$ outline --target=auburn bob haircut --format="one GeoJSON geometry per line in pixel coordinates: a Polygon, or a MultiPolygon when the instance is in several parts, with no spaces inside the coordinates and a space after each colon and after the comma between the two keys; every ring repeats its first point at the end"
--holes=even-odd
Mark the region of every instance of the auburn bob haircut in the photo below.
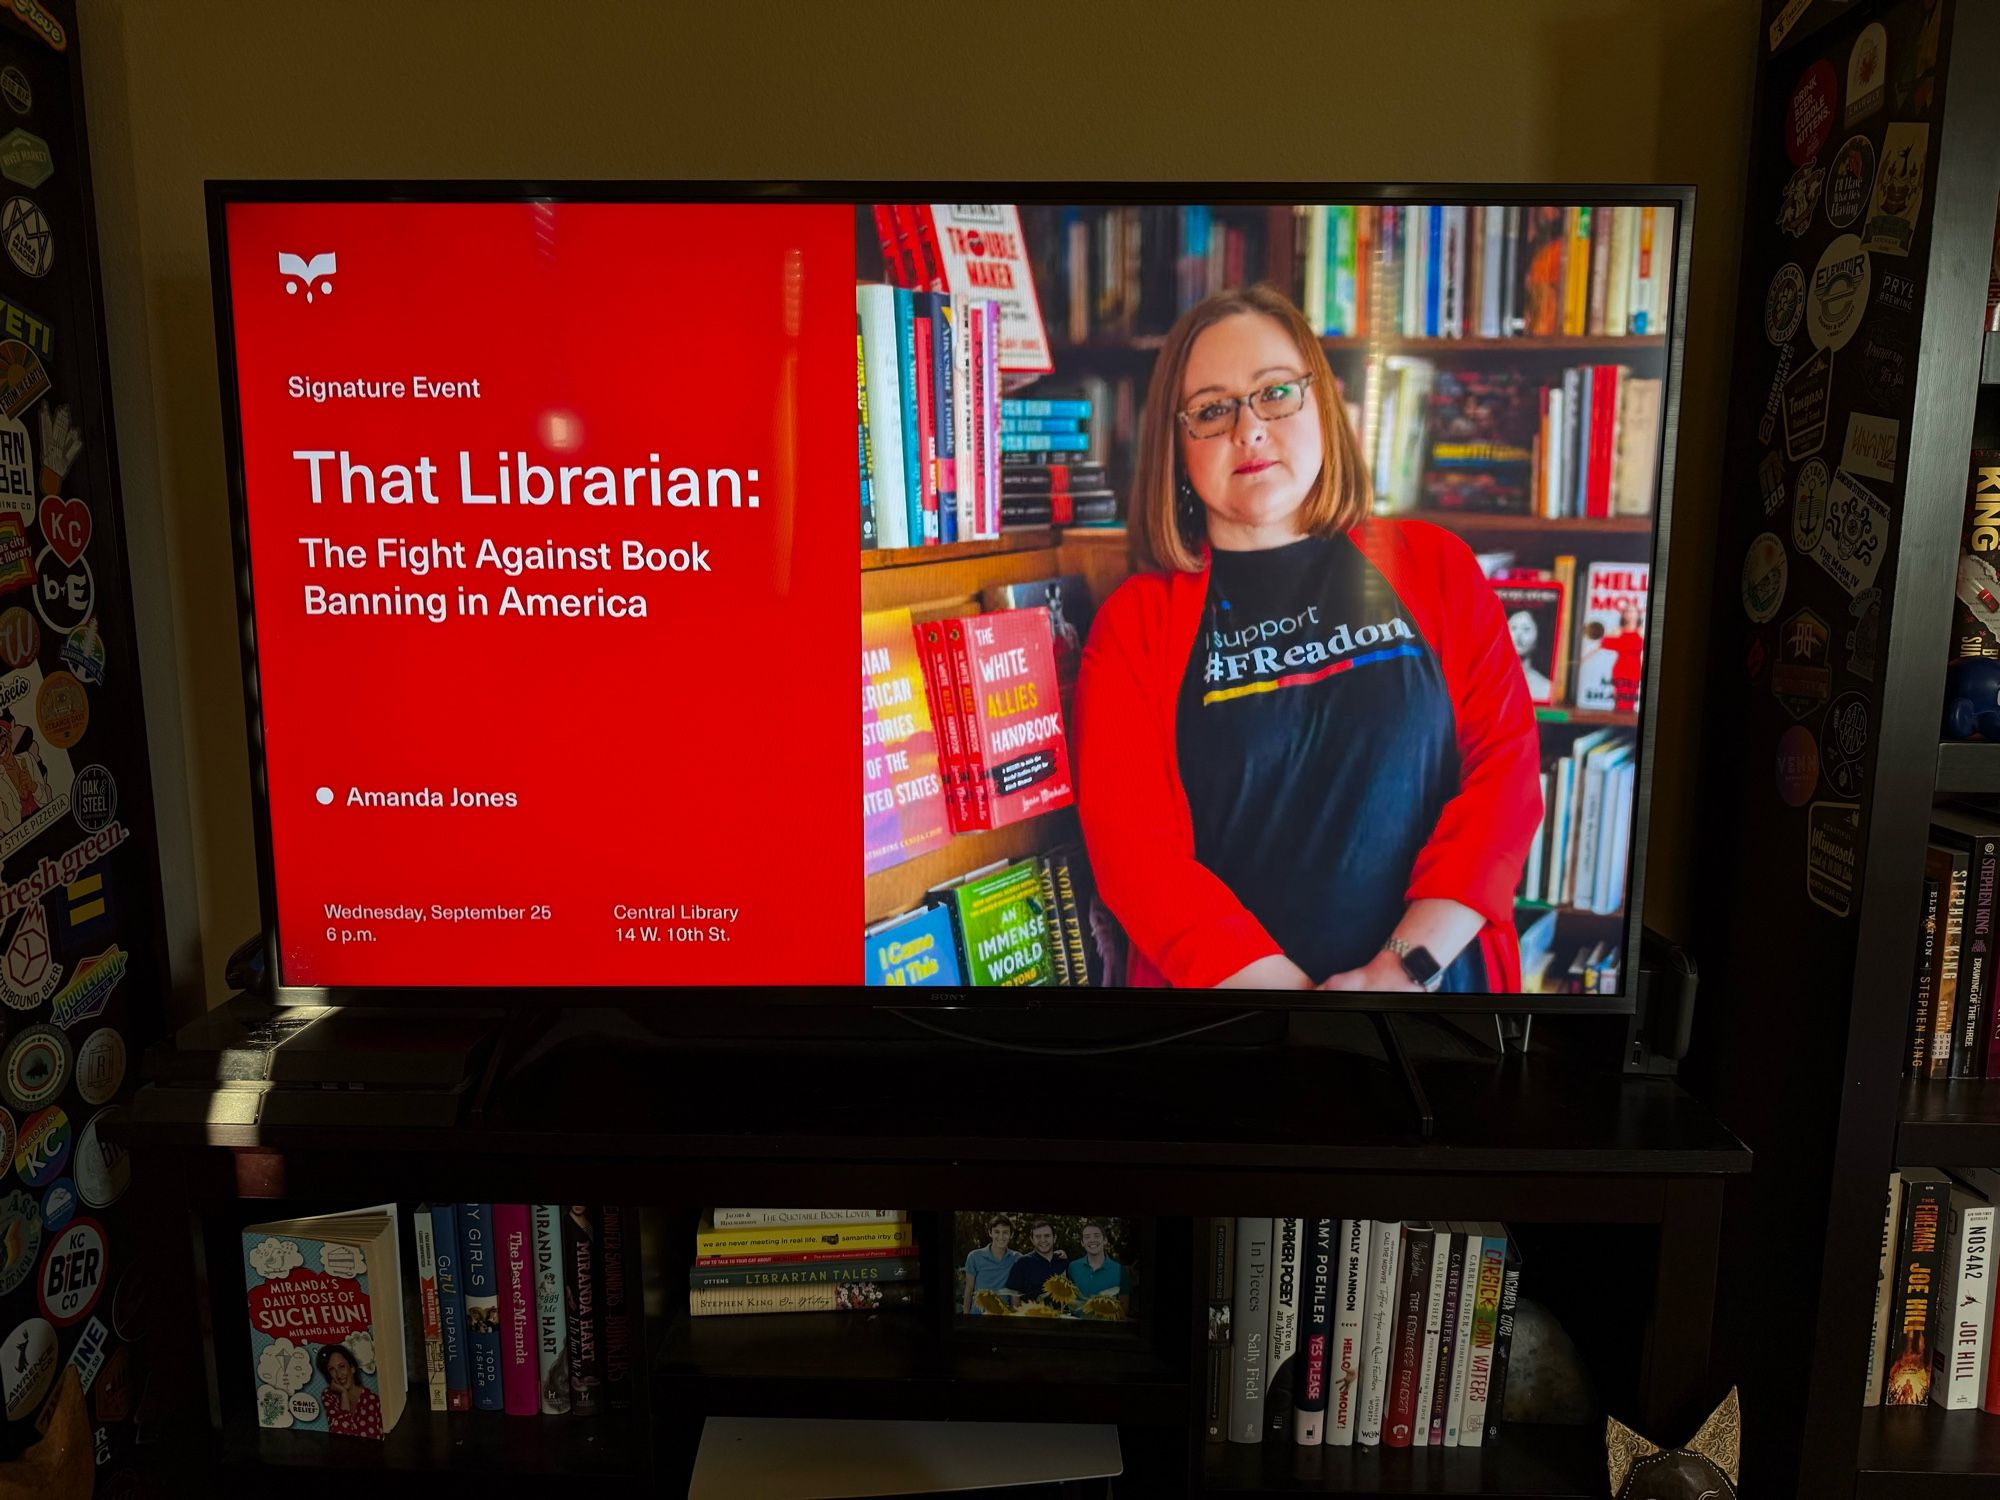
{"type": "Polygon", "coordinates": [[[1266,284],[1214,293],[1184,313],[1169,331],[1155,364],[1139,427],[1137,460],[1128,511],[1129,542],[1132,564],[1139,570],[1199,571],[1203,567],[1207,532],[1206,512],[1196,496],[1191,507],[1181,491],[1186,473],[1181,456],[1181,391],[1190,349],[1202,331],[1224,318],[1249,313],[1263,314],[1283,324],[1297,349],[1301,371],[1314,377],[1308,392],[1323,435],[1323,468],[1300,509],[1300,534],[1322,536],[1342,534],[1362,518],[1369,506],[1368,475],[1359,444],[1320,341],[1290,298],[1266,284]]]}

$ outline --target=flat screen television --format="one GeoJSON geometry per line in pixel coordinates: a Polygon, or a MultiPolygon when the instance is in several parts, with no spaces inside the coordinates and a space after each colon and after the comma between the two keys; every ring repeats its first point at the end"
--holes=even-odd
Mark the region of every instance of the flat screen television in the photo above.
{"type": "Polygon", "coordinates": [[[547,997],[553,992],[644,992],[658,999],[962,1006],[1243,1001],[1253,1006],[1629,1012],[1635,988],[1693,190],[1631,185],[588,183],[211,183],[212,257],[268,971],[282,997],[547,997]]]}

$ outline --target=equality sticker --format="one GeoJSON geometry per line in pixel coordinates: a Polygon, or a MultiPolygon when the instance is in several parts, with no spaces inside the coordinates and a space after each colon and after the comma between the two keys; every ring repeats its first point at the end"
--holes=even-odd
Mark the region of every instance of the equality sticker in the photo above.
{"type": "Polygon", "coordinates": [[[1921,204],[1929,126],[1921,123],[1893,122],[1886,129],[1862,241],[1869,250],[1902,256],[1909,253],[1921,204]]]}
{"type": "Polygon", "coordinates": [[[42,1314],[60,1328],[80,1321],[92,1311],[103,1291],[108,1268],[108,1249],[101,1226],[94,1219],[78,1218],[52,1238],[45,1254],[36,1290],[42,1314]]]}
{"type": "Polygon", "coordinates": [[[1776,222],[1779,229],[1794,238],[1803,237],[1812,227],[1826,172],[1815,163],[1810,161],[1797,168],[1782,191],[1780,207],[1776,222]]]}
{"type": "Polygon", "coordinates": [[[1788,581],[1788,561],[1783,543],[1773,533],[1765,532],[1758,535],[1750,545],[1744,563],[1741,587],[1744,606],[1750,619],[1761,624],[1773,618],[1783,601],[1788,581]]]}
{"type": "Polygon", "coordinates": [[[1828,223],[1837,229],[1847,229],[1855,222],[1868,204],[1876,166],[1876,156],[1873,144],[1866,136],[1857,134],[1845,141],[1834,156],[1825,186],[1825,211],[1828,223]]]}
{"type": "Polygon", "coordinates": [[[1780,799],[1792,807],[1802,807],[1809,801],[1816,787],[1819,774],[1818,750],[1810,730],[1803,725],[1795,724],[1786,729],[1779,739],[1776,755],[1776,782],[1780,799]]]}
{"type": "Polygon", "coordinates": [[[1822,59],[1807,69],[1793,93],[1785,116],[1785,147],[1788,158],[1796,166],[1815,159],[1829,136],[1835,120],[1838,85],[1832,65],[1822,59]]]}
{"type": "Polygon", "coordinates": [[[1764,311],[1764,324],[1767,338],[1773,345],[1785,345],[1795,336],[1804,313],[1806,286],[1803,270],[1796,263],[1787,263],[1779,268],[1767,289],[1764,311]]]}
{"type": "Polygon", "coordinates": [[[1787,458],[1797,461],[1816,453],[1824,443],[1828,420],[1831,386],[1832,358],[1830,350],[1820,348],[1785,382],[1783,409],[1787,458]]]}
{"type": "Polygon", "coordinates": [[[1847,71],[1847,88],[1843,124],[1850,129],[1879,110],[1883,103],[1887,71],[1887,40],[1885,28],[1875,21],[1862,29],[1850,53],[1847,71]]]}
{"type": "Polygon", "coordinates": [[[33,1266],[43,1233],[43,1223],[39,1206],[33,1196],[25,1192],[17,1191],[0,1198],[0,1296],[10,1293],[25,1281],[33,1266]]]}
{"type": "MultiPolygon", "coordinates": [[[[1772,668],[1772,691],[1794,720],[1803,720],[1823,706],[1831,695],[1831,669],[1829,662],[1830,631],[1825,621],[1811,609],[1800,609],[1786,619],[1779,631],[1777,658],[1772,668]]],[[[1804,805],[1802,799],[1792,805],[1804,805]]]]}
{"type": "Polygon", "coordinates": [[[1850,413],[1839,467],[1844,470],[1891,484],[1896,482],[1899,423],[1892,419],[1856,412],[1850,413]]]}
{"type": "Polygon", "coordinates": [[[1829,489],[1825,523],[1811,556],[1853,597],[1874,586],[1889,536],[1890,514],[1887,504],[1843,470],[1836,470],[1829,489]]]}
{"type": "Polygon", "coordinates": [[[12,1043],[0,1064],[0,1091],[14,1108],[25,1111],[36,1110],[56,1098],[68,1076],[71,1064],[71,1048],[66,1036],[58,1027],[38,1025],[25,1029],[12,1043]]]}
{"type": "Polygon", "coordinates": [[[1808,896],[1813,902],[1837,916],[1851,916],[1853,887],[1859,841],[1860,807],[1856,803],[1815,801],[1808,808],[1805,878],[1808,896]]]}
{"type": "Polygon", "coordinates": [[[1809,555],[1817,545],[1825,522],[1826,503],[1830,477],[1827,466],[1821,459],[1813,458],[1802,464],[1795,478],[1793,489],[1792,536],[1795,549],[1802,555],[1809,555]]]}
{"type": "Polygon", "coordinates": [[[1867,303],[1870,286],[1869,252],[1854,234],[1842,234],[1829,243],[1813,273],[1808,292],[1806,321],[1809,338],[1819,350],[1844,348],[1858,326],[1867,303]]]}
{"type": "Polygon", "coordinates": [[[1829,710],[1821,730],[1821,768],[1827,784],[1834,794],[1844,799],[1858,799],[1865,781],[1867,752],[1871,741],[1868,702],[1860,692],[1849,691],[1840,695],[1829,710]]]}

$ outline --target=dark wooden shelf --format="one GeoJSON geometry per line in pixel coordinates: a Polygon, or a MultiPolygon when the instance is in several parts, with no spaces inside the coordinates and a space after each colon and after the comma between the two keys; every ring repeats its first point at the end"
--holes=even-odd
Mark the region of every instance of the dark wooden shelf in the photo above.
{"type": "Polygon", "coordinates": [[[1898,1166],[2000,1166],[2000,1079],[1928,1080],[1904,1079],[1894,1163],[1898,1166]]]}
{"type": "Polygon", "coordinates": [[[864,573],[890,568],[924,566],[1053,547],[1059,537],[1052,527],[1024,527],[1004,531],[998,538],[938,545],[860,551],[860,569],[864,573]]]}
{"type": "Polygon", "coordinates": [[[1912,1500],[1990,1497],[2000,1492],[2000,1418],[1981,1411],[1946,1411],[1931,1404],[1923,1407],[1868,1407],[1859,1412],[1859,1477],[1855,1494],[1858,1500],[1912,1500]]]}
{"type": "Polygon", "coordinates": [[[1425,509],[1410,513],[1412,518],[1427,520],[1466,537],[1533,535],[1546,536],[1650,535],[1656,522],[1651,515],[1629,516],[1554,518],[1526,515],[1462,511],[1446,511],[1425,509]]]}
{"type": "Polygon", "coordinates": [[[1498,1440],[1481,1448],[1417,1449],[1302,1447],[1274,1440],[1263,1445],[1208,1444],[1202,1456],[1202,1482],[1207,1495],[1237,1495],[1321,1493],[1357,1496],[1529,1496],[1552,1500],[1596,1500],[1605,1493],[1605,1462],[1601,1428],[1515,1425],[1504,1428],[1498,1440]]]}
{"type": "Polygon", "coordinates": [[[1936,789],[1939,793],[1978,794],[2000,794],[2000,745],[1977,741],[1958,742],[1944,741],[1939,744],[1936,775],[1936,789]]]}

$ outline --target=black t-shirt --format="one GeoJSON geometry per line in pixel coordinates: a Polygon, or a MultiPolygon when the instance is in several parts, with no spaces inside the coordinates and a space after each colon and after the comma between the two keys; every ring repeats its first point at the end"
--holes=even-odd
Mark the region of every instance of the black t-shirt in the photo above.
{"type": "MultiPolygon", "coordinates": [[[[1303,539],[1272,550],[1213,552],[1207,602],[1176,712],[1178,763],[1193,815],[1196,858],[1225,882],[1292,960],[1316,981],[1368,963],[1400,921],[1413,864],[1460,780],[1455,719],[1439,663],[1389,582],[1348,536],[1303,539]]],[[[1463,992],[1486,987],[1476,944],[1468,946],[1447,968],[1443,988],[1463,992]]]]}

